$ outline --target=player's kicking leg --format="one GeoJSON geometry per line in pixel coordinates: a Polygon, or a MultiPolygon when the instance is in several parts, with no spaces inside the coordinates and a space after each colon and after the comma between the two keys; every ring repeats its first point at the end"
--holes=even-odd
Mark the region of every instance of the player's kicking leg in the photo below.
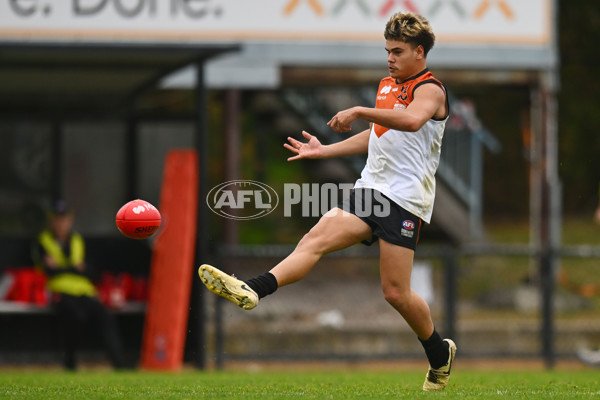
{"type": "Polygon", "coordinates": [[[335,208],[323,216],[319,221],[302,239],[292,253],[268,272],[246,281],[242,281],[207,264],[201,265],[198,271],[201,280],[210,291],[231,301],[243,309],[249,310],[255,307],[260,299],[272,293],[280,287],[290,284],[303,278],[312,268],[323,255],[336,250],[342,249],[371,237],[372,232],[369,226],[355,215],[344,212],[340,209],[335,208]]]}

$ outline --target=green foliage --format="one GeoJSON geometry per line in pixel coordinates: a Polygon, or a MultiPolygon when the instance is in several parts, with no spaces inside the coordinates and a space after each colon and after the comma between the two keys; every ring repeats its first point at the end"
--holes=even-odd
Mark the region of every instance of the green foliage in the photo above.
{"type": "Polygon", "coordinates": [[[522,132],[524,121],[522,116],[529,111],[529,91],[527,87],[512,86],[494,87],[478,85],[459,85],[450,88],[459,98],[470,99],[475,103],[478,117],[482,122],[502,144],[502,151],[498,154],[494,154],[484,151],[483,182],[483,204],[485,216],[502,217],[526,217],[529,212],[529,193],[527,149],[525,148],[522,132]]]}
{"type": "Polygon", "coordinates": [[[559,20],[560,74],[561,86],[559,94],[559,153],[560,165],[559,170],[564,187],[564,202],[566,211],[572,213],[584,211],[589,213],[598,202],[598,184],[600,180],[600,142],[598,131],[600,124],[600,77],[600,54],[597,50],[597,41],[600,36],[600,9],[597,2],[584,0],[559,0],[559,20]]]}

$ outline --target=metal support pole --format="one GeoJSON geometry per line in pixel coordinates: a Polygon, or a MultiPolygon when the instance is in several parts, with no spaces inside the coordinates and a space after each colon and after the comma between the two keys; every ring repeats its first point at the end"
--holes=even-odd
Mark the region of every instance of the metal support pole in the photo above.
{"type": "Polygon", "coordinates": [[[56,120],[52,122],[52,180],[51,199],[52,203],[62,198],[64,193],[63,154],[63,144],[62,121],[56,120]]]}
{"type": "Polygon", "coordinates": [[[540,149],[542,154],[539,178],[540,200],[539,237],[539,264],[540,278],[542,323],[541,328],[542,354],[547,368],[551,368],[555,365],[554,332],[554,304],[555,275],[559,266],[558,251],[560,247],[561,203],[561,187],[558,175],[558,160],[557,107],[555,95],[555,89],[557,77],[555,70],[542,75],[540,96],[542,115],[541,125],[543,130],[539,136],[541,142],[540,149]]]}
{"type": "MultiPolygon", "coordinates": [[[[229,89],[225,93],[225,181],[229,181],[239,179],[240,163],[240,125],[239,120],[241,95],[239,90],[235,89],[229,89]]],[[[216,356],[216,369],[223,369],[225,358],[225,337],[222,315],[223,298],[218,298],[216,303],[215,324],[215,328],[216,336],[215,340],[216,356]]],[[[238,244],[239,228],[237,219],[224,219],[224,242],[226,246],[234,246],[238,244]]],[[[232,273],[236,268],[234,259],[226,259],[224,266],[225,270],[232,273]]]]}
{"type": "MultiPolygon", "coordinates": [[[[204,85],[204,77],[203,64],[200,60],[196,65],[197,71],[195,93],[195,115],[196,147],[199,159],[199,194],[197,215],[198,223],[196,253],[196,265],[200,264],[208,257],[209,221],[206,207],[204,207],[204,200],[207,194],[208,180],[208,142],[206,108],[206,91],[204,85]]],[[[192,273],[194,274],[191,306],[190,325],[195,332],[193,336],[195,340],[195,364],[198,369],[206,369],[206,327],[205,323],[206,317],[204,293],[201,282],[196,276],[195,267],[192,273]]]]}
{"type": "MultiPolygon", "coordinates": [[[[542,185],[542,172],[543,158],[541,146],[542,140],[543,125],[542,98],[540,90],[536,87],[531,89],[530,100],[531,102],[529,128],[531,132],[531,140],[529,154],[530,165],[529,176],[530,187],[529,192],[530,202],[529,206],[530,222],[530,245],[537,253],[541,247],[541,233],[542,185]]],[[[531,284],[540,284],[540,278],[539,259],[531,261],[529,276],[531,284]]]]}
{"type": "Polygon", "coordinates": [[[546,367],[550,369],[554,367],[555,361],[554,338],[555,338],[554,323],[554,308],[553,304],[555,283],[555,277],[553,265],[553,260],[554,256],[549,249],[544,249],[540,255],[540,276],[541,296],[542,304],[541,308],[542,318],[541,332],[542,348],[542,354],[546,367]]]}
{"type": "Polygon", "coordinates": [[[126,186],[125,191],[126,197],[125,201],[129,201],[135,199],[139,196],[138,191],[138,162],[139,158],[137,130],[137,123],[135,115],[135,99],[132,99],[129,108],[126,119],[126,135],[125,154],[126,186]]]}
{"type": "Polygon", "coordinates": [[[448,249],[445,253],[444,257],[445,289],[444,293],[445,297],[445,319],[444,336],[456,340],[456,324],[457,314],[456,310],[457,294],[457,280],[458,258],[458,253],[453,249],[448,249]]]}
{"type": "Polygon", "coordinates": [[[482,222],[483,206],[482,208],[483,166],[483,156],[481,140],[474,134],[470,134],[470,141],[471,160],[470,171],[471,189],[470,193],[469,234],[470,238],[480,240],[483,234],[482,222]]]}
{"type": "MultiPolygon", "coordinates": [[[[559,266],[559,251],[561,243],[561,205],[562,201],[561,186],[558,171],[558,119],[556,93],[559,89],[559,78],[557,65],[539,74],[539,87],[538,98],[540,114],[538,118],[539,133],[533,135],[539,139],[539,157],[536,177],[540,180],[537,186],[539,196],[538,201],[539,206],[538,219],[539,228],[537,232],[539,236],[538,242],[542,321],[541,327],[542,355],[548,369],[553,368],[556,359],[554,344],[555,333],[554,326],[554,301],[556,276],[559,266]]],[[[554,19],[552,41],[553,51],[558,55],[557,30],[557,1],[553,0],[554,19]]]]}

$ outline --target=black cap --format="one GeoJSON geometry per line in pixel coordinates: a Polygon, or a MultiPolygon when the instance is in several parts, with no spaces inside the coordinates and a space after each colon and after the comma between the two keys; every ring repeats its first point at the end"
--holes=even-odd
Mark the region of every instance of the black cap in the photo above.
{"type": "Polygon", "coordinates": [[[55,216],[71,214],[73,211],[73,209],[66,201],[62,200],[56,200],[52,205],[51,209],[50,214],[55,216]]]}

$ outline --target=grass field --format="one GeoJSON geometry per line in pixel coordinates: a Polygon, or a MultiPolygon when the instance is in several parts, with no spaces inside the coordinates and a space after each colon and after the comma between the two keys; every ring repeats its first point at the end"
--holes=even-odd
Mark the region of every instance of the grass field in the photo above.
{"type": "Polygon", "coordinates": [[[349,370],[295,371],[275,372],[271,371],[251,372],[204,372],[186,371],[181,373],[115,372],[92,371],[72,373],[57,371],[16,371],[4,370],[0,372],[0,399],[15,399],[195,399],[344,399],[576,399],[600,399],[600,374],[597,370],[585,369],[566,371],[501,370],[496,372],[489,370],[466,370],[457,369],[453,373],[450,385],[446,391],[437,393],[427,393],[420,391],[424,376],[424,371],[365,371],[349,370]]]}

